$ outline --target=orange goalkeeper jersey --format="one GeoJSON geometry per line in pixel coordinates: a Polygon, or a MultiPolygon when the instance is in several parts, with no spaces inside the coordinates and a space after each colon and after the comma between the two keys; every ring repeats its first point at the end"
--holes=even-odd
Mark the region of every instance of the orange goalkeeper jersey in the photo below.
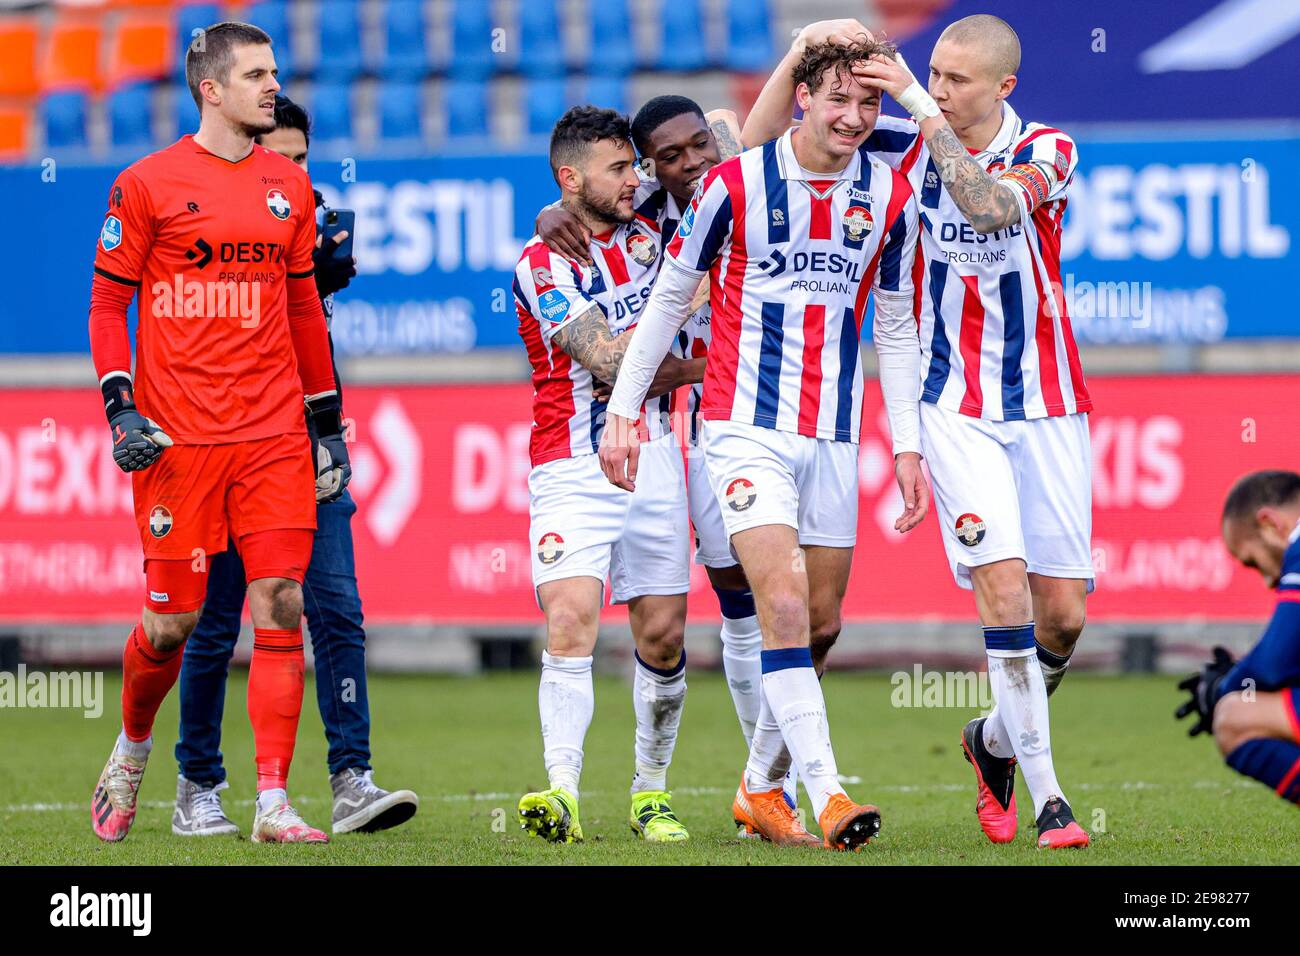
{"type": "Polygon", "coordinates": [[[135,395],[138,407],[178,443],[205,444],[251,440],[304,430],[303,393],[289,322],[286,280],[312,275],[315,237],[315,202],[307,173],[279,154],[256,145],[247,157],[235,163],[211,153],[187,135],[169,147],[145,157],[120,173],[112,187],[95,257],[95,272],[106,280],[138,288],[135,395]]]}

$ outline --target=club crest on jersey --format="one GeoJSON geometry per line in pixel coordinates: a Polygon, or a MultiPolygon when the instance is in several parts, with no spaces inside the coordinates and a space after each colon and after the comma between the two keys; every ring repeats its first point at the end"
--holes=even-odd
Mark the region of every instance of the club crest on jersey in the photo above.
{"type": "Polygon", "coordinates": [[[964,513],[956,519],[955,530],[958,540],[964,545],[972,548],[981,543],[985,536],[987,528],[986,523],[975,513],[964,513]]]}
{"type": "Polygon", "coordinates": [[[283,221],[288,218],[291,212],[291,204],[283,191],[277,188],[271,188],[266,195],[267,208],[276,219],[283,221]]]}
{"type": "Polygon", "coordinates": [[[857,242],[870,233],[874,227],[873,219],[868,208],[860,205],[852,205],[845,211],[842,221],[845,232],[850,241],[857,242]]]}
{"type": "Polygon", "coordinates": [[[659,253],[652,239],[644,233],[634,229],[629,235],[626,241],[627,252],[636,262],[643,266],[648,266],[654,263],[659,253]]]}
{"type": "Polygon", "coordinates": [[[564,540],[558,533],[550,532],[543,535],[537,544],[537,557],[542,564],[549,565],[553,564],[562,558],[565,553],[565,545],[564,540]]]}
{"type": "Polygon", "coordinates": [[[173,518],[169,510],[161,505],[156,505],[150,512],[148,520],[149,531],[153,537],[160,539],[166,536],[173,527],[173,518]]]}
{"type": "Polygon", "coordinates": [[[117,248],[122,240],[122,223],[115,215],[108,215],[105,220],[101,229],[100,242],[105,251],[111,251],[117,248]]]}
{"type": "Polygon", "coordinates": [[[736,478],[726,486],[726,499],[729,506],[733,511],[740,512],[749,508],[757,497],[751,482],[743,478],[736,478]]]}

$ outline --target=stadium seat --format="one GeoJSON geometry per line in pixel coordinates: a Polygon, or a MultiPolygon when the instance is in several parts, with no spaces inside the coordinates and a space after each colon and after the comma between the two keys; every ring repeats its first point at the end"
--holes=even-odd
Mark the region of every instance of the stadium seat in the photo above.
{"type": "Polygon", "coordinates": [[[388,0],[384,12],[384,29],[385,53],[381,62],[372,66],[370,71],[387,79],[400,80],[422,79],[431,70],[426,37],[426,24],[423,11],[424,5],[422,0],[388,0]]]}
{"type": "Polygon", "coordinates": [[[351,88],[349,84],[337,83],[318,83],[313,86],[310,98],[310,108],[313,140],[334,143],[351,142],[354,138],[354,131],[351,100],[351,88]]]}
{"type": "Polygon", "coordinates": [[[36,55],[38,25],[36,21],[28,19],[14,19],[0,22],[0,95],[28,96],[37,92],[36,55]]]}
{"type": "Polygon", "coordinates": [[[579,65],[582,70],[594,74],[625,76],[635,68],[636,60],[627,0],[600,0],[591,5],[589,16],[591,29],[587,63],[579,65]]]}
{"type": "Polygon", "coordinates": [[[493,29],[490,4],[477,0],[455,0],[452,15],[453,56],[447,71],[452,77],[465,80],[487,78],[497,67],[497,61],[502,58],[492,51],[493,29]]]}
{"type": "Polygon", "coordinates": [[[257,26],[267,33],[271,38],[278,71],[278,77],[281,83],[291,74],[294,66],[292,52],[292,45],[287,5],[283,0],[259,0],[243,10],[239,15],[242,20],[257,26]]]}
{"type": "Polygon", "coordinates": [[[686,72],[704,69],[709,63],[701,24],[705,21],[700,0],[662,0],[658,21],[661,41],[655,64],[656,69],[678,72],[686,72]]]}
{"type": "Polygon", "coordinates": [[[199,123],[199,110],[186,86],[174,87],[172,104],[173,108],[172,120],[174,124],[173,131],[173,141],[186,134],[191,134],[197,131],[199,123]]]}
{"type": "Polygon", "coordinates": [[[170,74],[175,47],[172,21],[154,16],[137,16],[124,21],[112,35],[112,50],[109,63],[108,81],[115,86],[138,81],[159,79],[170,74]]]}
{"type": "Polygon", "coordinates": [[[80,90],[64,90],[46,94],[42,103],[45,127],[45,144],[50,149],[84,148],[88,145],[87,132],[87,94],[80,90]]]}
{"type": "Polygon", "coordinates": [[[768,0],[728,0],[726,14],[727,26],[724,62],[729,69],[739,71],[767,71],[774,59],[772,47],[772,27],[768,0]]]}
{"type": "Polygon", "coordinates": [[[319,53],[315,71],[316,77],[322,81],[350,82],[362,71],[361,26],[359,16],[359,4],[354,0],[324,0],[316,6],[316,27],[319,53]]]}
{"type": "Polygon", "coordinates": [[[153,144],[151,119],[152,111],[152,85],[145,83],[139,83],[120,88],[112,92],[108,99],[108,108],[111,143],[114,148],[148,150],[153,144]]]}
{"type": "Polygon", "coordinates": [[[51,27],[41,71],[41,84],[44,89],[98,89],[101,83],[99,53],[102,35],[99,23],[69,13],[51,27]]]}
{"type": "Polygon", "coordinates": [[[572,103],[566,92],[566,82],[562,79],[551,78],[531,81],[527,88],[527,128],[529,134],[538,136],[549,135],[555,123],[572,103]]]}
{"type": "Polygon", "coordinates": [[[529,0],[519,7],[519,22],[520,44],[518,68],[526,77],[551,78],[565,75],[564,45],[560,30],[556,0],[529,0]]]}
{"type": "Polygon", "coordinates": [[[208,27],[225,19],[221,8],[217,3],[203,3],[182,4],[177,10],[175,47],[177,51],[177,58],[174,74],[178,82],[185,83],[185,60],[189,45],[194,38],[194,31],[208,27]]]}
{"type": "Polygon", "coordinates": [[[0,108],[0,161],[11,162],[19,162],[26,158],[28,146],[28,132],[30,125],[29,111],[21,108],[0,108]]]}
{"type": "Polygon", "coordinates": [[[627,93],[627,83],[624,77],[610,76],[592,76],[587,79],[585,87],[585,95],[581,101],[626,113],[627,93]]]}
{"type": "Polygon", "coordinates": [[[422,120],[423,114],[423,102],[419,81],[385,81],[380,85],[377,96],[379,108],[379,136],[387,142],[401,141],[421,142],[423,134],[422,120]]]}
{"type": "Polygon", "coordinates": [[[487,85],[479,80],[459,78],[445,84],[444,97],[447,120],[447,133],[449,137],[463,137],[486,136],[489,132],[487,85]]]}

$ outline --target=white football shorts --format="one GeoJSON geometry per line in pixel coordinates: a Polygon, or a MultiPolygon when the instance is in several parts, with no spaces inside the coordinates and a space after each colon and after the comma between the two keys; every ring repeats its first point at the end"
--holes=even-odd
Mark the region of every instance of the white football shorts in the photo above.
{"type": "Polygon", "coordinates": [[[731,549],[728,535],[705,461],[703,450],[699,447],[692,449],[688,459],[688,497],[690,518],[694,527],[696,542],[695,563],[702,566],[718,568],[733,566],[738,563],[731,549]]]}
{"type": "Polygon", "coordinates": [[[858,500],[858,445],[795,434],[741,422],[710,420],[701,422],[701,441],[708,473],[728,537],[750,528],[779,523],[796,529],[800,545],[849,548],[856,544],[858,500]]]}
{"type": "Polygon", "coordinates": [[[631,494],[610,484],[603,473],[596,453],[554,460],[533,468],[529,474],[531,563],[534,588],[550,581],[585,575],[610,582],[613,603],[625,603],[639,596],[687,593],[690,584],[689,535],[684,467],[675,434],[669,434],[642,444],[635,491],[631,494]]]}
{"type": "Polygon", "coordinates": [[[1078,414],[1019,421],[991,421],[964,415],[926,402],[920,402],[922,447],[930,473],[944,547],[958,585],[971,590],[970,568],[1015,557],[1025,561],[1029,572],[1055,577],[1087,579],[1089,593],[1095,586],[1091,552],[1091,451],[1087,414],[1078,414]]]}

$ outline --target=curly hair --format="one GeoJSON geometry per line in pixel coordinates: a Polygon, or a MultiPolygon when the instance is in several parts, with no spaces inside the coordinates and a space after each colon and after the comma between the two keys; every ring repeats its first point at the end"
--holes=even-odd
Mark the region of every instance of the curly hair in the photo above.
{"type": "Polygon", "coordinates": [[[796,87],[801,83],[806,83],[810,91],[817,92],[827,71],[833,69],[837,77],[847,73],[854,62],[867,59],[876,54],[894,58],[898,49],[895,44],[885,41],[871,41],[865,34],[861,34],[850,44],[843,44],[832,41],[808,45],[793,72],[793,79],[796,87]]]}
{"type": "Polygon", "coordinates": [[[619,142],[630,142],[630,122],[627,116],[614,110],[585,105],[571,108],[557,121],[550,138],[549,155],[553,175],[558,173],[559,168],[566,165],[573,166],[580,164],[586,157],[592,144],[604,140],[619,142]]]}

